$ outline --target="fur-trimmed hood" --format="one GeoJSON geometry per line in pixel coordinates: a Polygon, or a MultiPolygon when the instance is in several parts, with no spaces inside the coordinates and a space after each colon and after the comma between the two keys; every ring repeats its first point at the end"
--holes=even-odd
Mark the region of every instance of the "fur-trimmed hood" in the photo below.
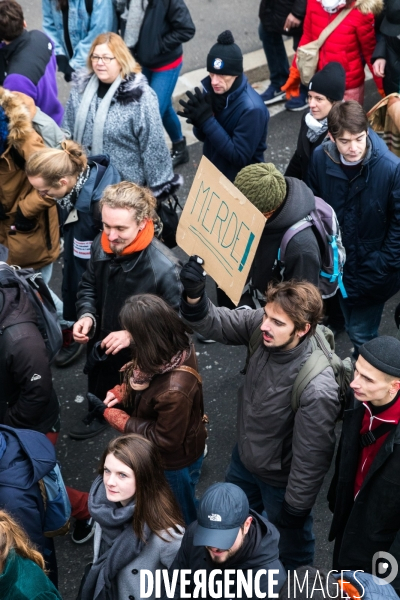
{"type": "Polygon", "coordinates": [[[380,14],[384,8],[384,4],[383,0],[356,0],[355,6],[362,14],[366,14],[371,13],[376,16],[380,14]]]}
{"type": "Polygon", "coordinates": [[[21,145],[27,140],[34,130],[32,125],[32,121],[29,109],[23,101],[19,94],[14,93],[0,86],[0,106],[4,111],[9,121],[8,126],[9,133],[8,136],[8,144],[13,146],[18,150],[21,145]]]}
{"type": "MultiPolygon", "coordinates": [[[[147,85],[148,85],[146,77],[141,73],[133,74],[132,72],[127,79],[123,80],[116,91],[112,100],[112,103],[117,102],[124,104],[128,104],[134,101],[138,102],[140,99],[147,85]]],[[[86,87],[93,74],[91,73],[86,69],[81,69],[73,74],[72,79],[73,84],[78,90],[79,94],[83,94],[86,87]]]]}

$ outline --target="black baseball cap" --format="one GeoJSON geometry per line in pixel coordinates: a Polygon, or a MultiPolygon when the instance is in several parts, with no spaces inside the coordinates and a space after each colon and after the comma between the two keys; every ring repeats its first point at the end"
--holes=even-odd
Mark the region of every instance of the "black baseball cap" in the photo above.
{"type": "Polygon", "coordinates": [[[193,543],[194,546],[206,546],[218,548],[222,550],[228,550],[233,546],[240,528],[249,516],[249,503],[245,494],[242,489],[235,485],[230,483],[216,483],[209,488],[204,494],[200,501],[197,513],[197,525],[195,529],[193,543]]]}

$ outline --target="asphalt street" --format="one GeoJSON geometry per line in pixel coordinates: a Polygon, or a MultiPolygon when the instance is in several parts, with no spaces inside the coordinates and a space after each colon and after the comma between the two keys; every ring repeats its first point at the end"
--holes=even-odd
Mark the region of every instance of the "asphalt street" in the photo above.
{"type": "MultiPolygon", "coordinates": [[[[237,389],[241,385],[243,376],[239,373],[243,367],[246,351],[243,347],[223,347],[219,344],[202,344],[195,342],[204,387],[205,409],[210,419],[208,445],[209,453],[203,464],[202,476],[198,487],[199,495],[212,483],[223,480],[235,439],[236,405],[237,389]]],[[[116,435],[111,429],[91,440],[83,441],[72,441],[67,434],[70,427],[86,413],[86,379],[82,372],[84,361],[83,354],[79,361],[71,367],[63,369],[53,368],[54,383],[62,408],[62,426],[57,448],[57,453],[67,485],[87,491],[96,475],[99,460],[108,440],[116,435]]],[[[219,32],[231,27],[243,51],[247,52],[260,48],[257,32],[257,18],[258,0],[248,0],[244,3],[239,0],[187,0],[197,26],[197,35],[185,48],[185,71],[204,66],[205,51],[211,46],[219,32]]],[[[70,536],[56,538],[57,555],[59,568],[59,588],[64,600],[75,600],[84,567],[92,558],[92,543],[78,546],[71,541],[70,536]]],[[[268,148],[265,160],[272,162],[283,172],[295,148],[302,113],[289,113],[284,111],[271,117],[268,136],[268,148]]],[[[331,517],[327,507],[326,494],[332,473],[328,473],[315,506],[316,566],[327,568],[331,566],[332,545],[328,543],[327,538],[331,517]]],[[[201,157],[201,143],[190,146],[190,162],[177,169],[186,179],[179,195],[181,200],[185,200],[201,157]]],[[[41,28],[41,12],[39,0],[22,0],[29,28],[41,28]]],[[[380,333],[395,335],[395,327],[393,318],[394,308],[400,300],[400,294],[387,303],[382,320],[380,333]]],[[[337,352],[342,357],[349,356],[351,345],[347,336],[344,332],[337,338],[337,352]]],[[[379,99],[373,81],[366,83],[366,108],[370,108],[379,99]]],[[[56,293],[60,291],[62,255],[56,265],[52,286],[56,293]]],[[[62,83],[59,96],[65,101],[68,93],[67,85],[62,83]]],[[[210,297],[214,299],[214,287],[210,280],[208,287],[210,297]]],[[[184,253],[177,248],[176,253],[184,261],[184,253]]]]}

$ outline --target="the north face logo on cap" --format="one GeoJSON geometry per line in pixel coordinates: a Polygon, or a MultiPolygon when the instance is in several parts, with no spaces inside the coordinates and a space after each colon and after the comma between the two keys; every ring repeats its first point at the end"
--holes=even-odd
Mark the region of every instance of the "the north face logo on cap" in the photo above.
{"type": "Polygon", "coordinates": [[[223,60],[219,58],[215,58],[217,59],[214,59],[213,67],[218,70],[223,68],[224,64],[223,60]]]}
{"type": "Polygon", "coordinates": [[[208,515],[208,518],[212,521],[222,521],[222,519],[220,515],[218,514],[214,514],[208,515]]]}

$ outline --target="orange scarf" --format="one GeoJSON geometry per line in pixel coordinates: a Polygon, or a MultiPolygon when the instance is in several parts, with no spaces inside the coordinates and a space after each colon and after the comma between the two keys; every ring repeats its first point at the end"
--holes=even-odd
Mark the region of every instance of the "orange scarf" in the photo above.
{"type": "MultiPolygon", "coordinates": [[[[139,231],[135,239],[126,247],[122,251],[121,255],[126,255],[141,251],[142,250],[149,246],[154,236],[154,223],[150,218],[146,223],[146,224],[143,230],[139,231]]],[[[109,241],[104,231],[103,232],[101,238],[101,244],[102,248],[105,252],[110,254],[114,254],[113,250],[111,249],[109,241]]]]}

